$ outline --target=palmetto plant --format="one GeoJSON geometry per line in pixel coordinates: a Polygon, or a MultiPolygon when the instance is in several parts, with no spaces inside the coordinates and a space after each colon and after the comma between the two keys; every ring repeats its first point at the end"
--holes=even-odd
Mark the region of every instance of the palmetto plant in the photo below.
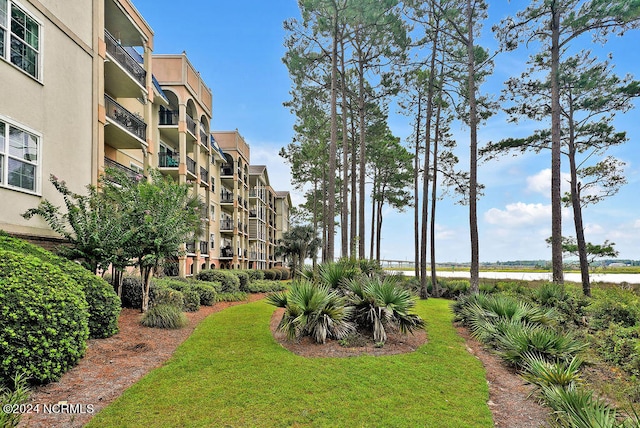
{"type": "Polygon", "coordinates": [[[550,362],[538,355],[526,353],[523,357],[523,368],[524,372],[521,376],[530,383],[539,387],[551,386],[555,385],[565,387],[574,386],[580,379],[579,371],[582,363],[581,359],[577,357],[573,357],[569,362],[561,361],[550,362]]]}
{"type": "Polygon", "coordinates": [[[351,294],[350,301],[354,308],[354,319],[357,325],[370,329],[373,333],[375,342],[384,343],[387,339],[386,328],[397,328],[404,333],[410,332],[424,327],[424,322],[420,317],[410,312],[415,305],[415,299],[408,291],[398,287],[392,277],[380,277],[367,278],[347,282],[348,289],[351,294]]]}
{"type": "Polygon", "coordinates": [[[317,286],[307,280],[302,280],[293,283],[289,292],[274,293],[267,298],[268,303],[278,307],[285,307],[285,312],[278,328],[286,332],[288,339],[294,339],[304,336],[312,336],[317,343],[325,343],[327,338],[341,339],[345,337],[355,329],[349,318],[353,309],[345,305],[345,299],[335,290],[331,290],[325,285],[317,286]]]}
{"type": "Polygon", "coordinates": [[[347,281],[354,279],[360,273],[358,268],[343,262],[330,262],[320,265],[319,270],[319,275],[321,283],[333,289],[337,289],[347,281]]]}

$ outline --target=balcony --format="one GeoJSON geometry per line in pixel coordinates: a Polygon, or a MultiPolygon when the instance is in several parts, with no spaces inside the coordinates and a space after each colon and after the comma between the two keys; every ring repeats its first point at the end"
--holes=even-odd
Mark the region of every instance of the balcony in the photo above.
{"type": "Polygon", "coordinates": [[[130,112],[111,97],[105,94],[105,107],[108,123],[117,125],[118,130],[114,129],[111,130],[107,128],[114,128],[107,126],[105,129],[105,138],[110,146],[118,149],[139,148],[141,143],[146,146],[146,123],[139,117],[130,112]],[[131,141],[135,140],[137,144],[131,141]]]}
{"type": "Polygon", "coordinates": [[[231,246],[227,245],[227,246],[221,249],[220,258],[233,258],[234,254],[233,248],[231,246]]]}
{"type": "Polygon", "coordinates": [[[192,254],[196,253],[195,252],[195,242],[191,241],[193,242],[187,242],[186,245],[186,249],[187,253],[192,254]]]}
{"type": "Polygon", "coordinates": [[[187,171],[193,175],[195,178],[196,174],[196,163],[194,160],[187,156],[186,159],[187,171]]]}
{"type": "Polygon", "coordinates": [[[257,217],[257,213],[255,209],[250,209],[249,213],[249,217],[251,218],[255,218],[257,217]]]}
{"type": "Polygon", "coordinates": [[[159,125],[164,126],[177,126],[179,119],[179,112],[161,108],[159,112],[159,125]]]}
{"type": "Polygon", "coordinates": [[[201,167],[200,168],[200,182],[201,186],[206,187],[210,186],[209,185],[209,174],[207,170],[205,168],[201,167]]]}
{"type": "Polygon", "coordinates": [[[202,146],[209,150],[208,140],[206,132],[204,130],[200,129],[200,134],[199,132],[200,138],[200,142],[202,146]]]}
{"type": "Polygon", "coordinates": [[[220,221],[220,231],[233,231],[234,229],[234,223],[232,219],[225,219],[220,221]]]}
{"type": "Polygon", "coordinates": [[[109,32],[105,30],[106,57],[105,68],[105,89],[115,96],[125,98],[137,98],[146,93],[146,70],[140,65],[139,61],[130,54],[127,50],[132,48],[125,49],[109,32]]]}
{"type": "Polygon", "coordinates": [[[208,254],[208,242],[203,242],[202,240],[199,244],[200,252],[203,256],[204,255],[208,254]]]}
{"type": "Polygon", "coordinates": [[[225,190],[223,190],[220,195],[220,203],[233,204],[234,200],[233,193],[225,190]]]}
{"type": "Polygon", "coordinates": [[[178,153],[172,153],[162,152],[158,154],[158,163],[159,161],[158,167],[163,168],[178,168],[180,161],[178,153]]]}
{"type": "Polygon", "coordinates": [[[104,160],[104,164],[105,168],[110,168],[115,169],[124,173],[132,180],[137,181],[147,177],[138,172],[119,163],[109,158],[105,157],[104,160]]]}
{"type": "Polygon", "coordinates": [[[232,166],[228,166],[228,164],[226,164],[221,166],[221,176],[227,176],[225,177],[233,176],[233,170],[232,166]]]}
{"type": "Polygon", "coordinates": [[[258,254],[257,252],[253,251],[251,252],[250,253],[250,260],[257,260],[258,254]]]}
{"type": "Polygon", "coordinates": [[[192,117],[188,114],[186,114],[186,118],[187,130],[192,134],[195,139],[196,136],[196,130],[197,128],[196,123],[192,117]]]}

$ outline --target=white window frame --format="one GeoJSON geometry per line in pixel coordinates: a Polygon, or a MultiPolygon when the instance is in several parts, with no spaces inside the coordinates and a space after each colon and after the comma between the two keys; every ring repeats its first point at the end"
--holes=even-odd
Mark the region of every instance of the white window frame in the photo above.
{"type": "Polygon", "coordinates": [[[0,149],[0,188],[4,188],[35,195],[41,195],[42,159],[42,147],[43,141],[42,134],[21,124],[0,115],[0,121],[5,125],[4,136],[4,147],[0,149]],[[22,159],[10,154],[9,148],[10,144],[9,138],[10,126],[35,137],[37,146],[36,151],[36,161],[22,159]],[[9,158],[34,166],[34,188],[33,190],[9,184],[9,158]]]}
{"type": "Polygon", "coordinates": [[[19,70],[26,75],[42,83],[43,46],[43,22],[35,16],[30,10],[21,3],[15,0],[0,0],[6,2],[7,7],[5,21],[0,20],[0,27],[4,33],[2,37],[3,49],[0,49],[0,57],[9,64],[19,70]],[[14,64],[11,60],[11,39],[14,34],[12,30],[12,10],[15,8],[21,10],[26,16],[38,25],[38,32],[37,41],[38,45],[37,49],[33,48],[30,44],[16,36],[14,36],[29,48],[35,50],[35,75],[26,70],[18,65],[14,64]]]}

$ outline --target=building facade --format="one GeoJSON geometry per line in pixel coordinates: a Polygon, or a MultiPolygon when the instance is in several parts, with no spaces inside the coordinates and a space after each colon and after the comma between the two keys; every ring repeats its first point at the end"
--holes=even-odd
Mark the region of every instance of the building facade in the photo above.
{"type": "Polygon", "coordinates": [[[207,268],[267,268],[276,264],[274,253],[277,226],[270,227],[269,218],[277,224],[275,212],[269,212],[269,204],[276,201],[276,193],[269,187],[266,166],[259,167],[260,173],[250,166],[250,148],[238,131],[213,131],[212,92],[185,54],[161,55],[153,53],[153,31],[130,0],[94,0],[89,7],[79,0],[0,0],[0,182],[0,228],[16,236],[42,243],[59,241],[59,237],[38,217],[27,220],[20,215],[46,199],[61,207],[64,201],[48,180],[51,175],[65,181],[72,191],[81,193],[86,185],[96,185],[106,168],[116,168],[133,177],[143,178],[151,167],[181,183],[189,184],[207,208],[202,235],[183,245],[184,255],[176,258],[176,274],[187,277],[207,268]],[[263,217],[252,216],[250,205],[259,202],[263,217]]]}

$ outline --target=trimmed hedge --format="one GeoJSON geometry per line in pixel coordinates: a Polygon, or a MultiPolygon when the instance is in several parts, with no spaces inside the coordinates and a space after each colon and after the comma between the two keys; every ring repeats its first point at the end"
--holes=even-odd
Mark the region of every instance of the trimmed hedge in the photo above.
{"type": "Polygon", "coordinates": [[[86,340],[89,335],[88,321],[89,315],[84,293],[80,285],[59,267],[33,256],[11,251],[0,250],[0,321],[0,379],[5,383],[18,373],[22,373],[32,381],[42,383],[55,380],[77,363],[86,351],[86,340]]]}
{"type": "Polygon", "coordinates": [[[216,283],[209,283],[202,281],[198,281],[194,280],[190,282],[192,289],[199,293],[200,299],[200,304],[207,306],[213,306],[216,302],[217,294],[216,290],[216,286],[220,287],[220,284],[216,283]]]}
{"type": "Polygon", "coordinates": [[[264,279],[264,271],[255,269],[250,269],[243,271],[248,274],[250,283],[257,280],[261,280],[264,279]]]}
{"type": "Polygon", "coordinates": [[[252,293],[262,293],[278,291],[282,291],[287,288],[285,284],[279,281],[261,280],[257,280],[249,284],[248,291],[252,293]]]}
{"type": "MultiPolygon", "coordinates": [[[[175,306],[181,309],[185,307],[185,303],[183,293],[177,290],[159,284],[152,279],[149,292],[149,308],[161,304],[167,304],[175,306]]],[[[123,307],[136,309],[140,309],[142,305],[142,280],[138,277],[125,277],[123,280],[122,301],[123,307]]]]}
{"type": "Polygon", "coordinates": [[[196,279],[208,282],[216,282],[220,283],[220,288],[217,293],[235,293],[240,292],[240,281],[237,275],[227,270],[215,270],[210,269],[202,271],[196,275],[196,279]]]}
{"type": "Polygon", "coordinates": [[[249,279],[249,275],[244,271],[238,270],[232,270],[234,271],[230,271],[239,279],[239,287],[240,291],[247,292],[248,290],[249,279]]]}
{"type": "Polygon", "coordinates": [[[73,280],[79,284],[83,290],[88,305],[89,317],[88,323],[91,338],[104,338],[109,337],[118,332],[118,319],[121,308],[121,303],[112,286],[102,279],[76,263],[47,251],[42,248],[22,240],[11,237],[0,230],[0,249],[30,255],[57,266],[73,280]]]}
{"type": "Polygon", "coordinates": [[[183,301],[184,303],[182,309],[188,312],[195,312],[199,310],[200,306],[200,296],[198,292],[194,290],[189,282],[182,281],[169,278],[155,279],[154,281],[157,286],[168,288],[181,292],[183,296],[183,301]]]}

